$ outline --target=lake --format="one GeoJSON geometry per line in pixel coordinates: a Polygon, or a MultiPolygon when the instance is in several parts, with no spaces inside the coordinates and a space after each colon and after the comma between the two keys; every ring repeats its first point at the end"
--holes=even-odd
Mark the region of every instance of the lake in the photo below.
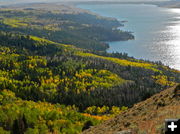
{"type": "Polygon", "coordinates": [[[77,7],[89,10],[103,16],[116,18],[121,21],[128,21],[124,23],[125,27],[120,27],[120,29],[133,32],[134,37],[135,35],[135,40],[113,42],[109,42],[110,48],[106,51],[111,52],[124,52],[129,54],[127,55],[140,59],[144,59],[154,61],[160,61],[166,65],[176,69],[180,70],[180,9],[171,9],[158,7],[154,5],[140,4],[87,4],[78,4],[77,7]]]}

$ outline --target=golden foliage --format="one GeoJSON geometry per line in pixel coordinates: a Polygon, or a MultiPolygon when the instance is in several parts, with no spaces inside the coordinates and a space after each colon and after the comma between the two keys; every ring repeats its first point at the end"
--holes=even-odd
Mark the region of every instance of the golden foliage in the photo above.
{"type": "Polygon", "coordinates": [[[172,81],[168,80],[171,79],[175,79],[173,77],[169,78],[167,76],[163,75],[159,75],[155,76],[152,76],[152,79],[153,77],[156,81],[156,83],[157,83],[164,86],[174,86],[176,83],[172,81]]]}
{"type": "Polygon", "coordinates": [[[144,62],[138,62],[130,61],[123,59],[108,57],[96,55],[95,54],[80,52],[80,51],[76,53],[76,55],[84,57],[94,57],[103,59],[108,60],[121,65],[124,66],[128,66],[139,67],[152,70],[153,71],[162,73],[161,72],[161,71],[157,69],[156,65],[144,62]]]}

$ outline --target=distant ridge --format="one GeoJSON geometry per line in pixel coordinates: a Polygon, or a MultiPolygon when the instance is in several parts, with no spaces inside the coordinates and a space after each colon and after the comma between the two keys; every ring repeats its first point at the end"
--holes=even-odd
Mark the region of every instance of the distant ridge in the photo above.
{"type": "Polygon", "coordinates": [[[161,93],[157,94],[146,100],[135,105],[130,109],[125,112],[121,113],[120,115],[115,117],[115,118],[105,122],[98,126],[93,127],[88,130],[84,131],[83,134],[137,134],[141,133],[156,134],[164,133],[164,120],[170,118],[180,118],[180,85],[176,85],[176,86],[163,91],[161,93]]]}

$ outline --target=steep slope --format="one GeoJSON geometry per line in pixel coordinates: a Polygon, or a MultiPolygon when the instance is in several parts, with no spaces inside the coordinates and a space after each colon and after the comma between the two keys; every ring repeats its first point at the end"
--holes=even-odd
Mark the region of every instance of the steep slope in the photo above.
{"type": "Polygon", "coordinates": [[[136,104],[131,108],[117,116],[113,119],[109,120],[98,126],[93,127],[83,132],[83,134],[121,134],[121,131],[126,132],[129,134],[131,133],[136,134],[141,134],[145,133],[152,134],[158,134],[163,133],[164,129],[164,120],[170,118],[180,118],[180,85],[173,87],[161,92],[161,93],[155,95],[145,101],[136,104]]]}

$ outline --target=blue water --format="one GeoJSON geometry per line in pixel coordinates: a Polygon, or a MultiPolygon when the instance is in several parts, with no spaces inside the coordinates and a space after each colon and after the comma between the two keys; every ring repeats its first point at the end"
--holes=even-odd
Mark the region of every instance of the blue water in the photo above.
{"type": "Polygon", "coordinates": [[[125,52],[129,55],[139,59],[144,59],[154,61],[160,61],[169,66],[176,69],[180,69],[180,9],[175,9],[161,8],[154,5],[136,4],[97,4],[87,5],[83,4],[76,7],[78,7],[92,11],[100,15],[108,17],[112,17],[116,18],[121,21],[128,21],[123,24],[126,26],[119,28],[123,30],[132,31],[135,37],[135,40],[111,42],[109,42],[110,48],[106,51],[111,52],[125,52]]]}

